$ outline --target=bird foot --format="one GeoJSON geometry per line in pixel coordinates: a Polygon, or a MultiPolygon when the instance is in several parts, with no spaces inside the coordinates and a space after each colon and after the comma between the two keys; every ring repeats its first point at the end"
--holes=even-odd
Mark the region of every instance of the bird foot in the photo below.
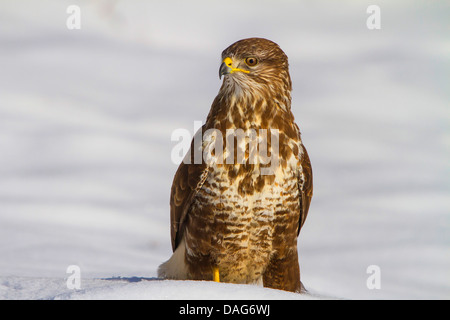
{"type": "Polygon", "coordinates": [[[218,267],[213,267],[213,281],[218,282],[220,282],[220,278],[219,269],[218,267]]]}

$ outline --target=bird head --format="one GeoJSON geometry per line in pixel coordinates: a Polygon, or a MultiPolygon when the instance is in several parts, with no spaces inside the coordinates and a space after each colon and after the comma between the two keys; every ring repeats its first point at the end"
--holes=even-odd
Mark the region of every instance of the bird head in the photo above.
{"type": "Polygon", "coordinates": [[[261,89],[266,91],[269,89],[286,90],[290,91],[291,87],[291,82],[288,67],[288,59],[286,55],[277,44],[269,40],[261,38],[250,38],[237,41],[231,45],[222,52],[222,61],[219,71],[219,78],[224,77],[224,88],[228,90],[254,90],[261,89]],[[282,88],[273,88],[280,86],[282,88]]]}

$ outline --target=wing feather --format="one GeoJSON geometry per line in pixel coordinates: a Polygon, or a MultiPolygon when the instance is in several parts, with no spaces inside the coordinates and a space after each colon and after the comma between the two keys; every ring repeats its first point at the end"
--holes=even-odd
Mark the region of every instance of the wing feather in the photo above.
{"type": "Polygon", "coordinates": [[[193,141],[191,144],[191,149],[188,151],[191,155],[191,163],[189,164],[182,162],[175,174],[171,189],[170,204],[171,241],[173,250],[174,252],[182,238],[186,219],[194,199],[197,193],[201,188],[209,173],[209,169],[203,160],[201,164],[194,164],[193,147],[193,141]]]}
{"type": "Polygon", "coordinates": [[[300,194],[300,216],[297,234],[298,235],[307,217],[311,201],[313,194],[313,180],[312,169],[309,157],[305,147],[301,144],[303,150],[300,161],[301,165],[299,169],[298,176],[298,183],[300,194]]]}

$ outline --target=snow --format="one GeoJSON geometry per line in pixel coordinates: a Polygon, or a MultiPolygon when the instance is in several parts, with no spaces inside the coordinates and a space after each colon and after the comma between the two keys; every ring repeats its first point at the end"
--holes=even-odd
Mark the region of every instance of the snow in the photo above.
{"type": "Polygon", "coordinates": [[[272,1],[228,1],[226,7],[221,2],[201,1],[79,1],[82,22],[80,31],[66,29],[67,8],[73,1],[42,2],[9,0],[0,2],[0,299],[249,299],[450,299],[449,213],[450,207],[449,151],[450,147],[449,76],[448,5],[443,1],[395,1],[376,1],[381,9],[381,30],[367,30],[365,22],[370,1],[278,1],[276,7],[272,1]],[[234,41],[251,36],[266,37],[278,43],[289,56],[293,90],[293,111],[312,161],[314,173],[314,197],[308,218],[298,241],[302,279],[310,294],[301,295],[248,285],[184,281],[165,281],[156,279],[157,266],[171,255],[169,228],[169,191],[177,165],[171,161],[171,132],[182,127],[192,132],[195,120],[204,120],[220,85],[217,73],[221,51],[234,41]],[[81,272],[81,290],[67,289],[68,265],[79,265],[81,272]],[[381,289],[370,289],[366,286],[369,265],[379,265],[381,272],[381,289]]]}
{"type": "Polygon", "coordinates": [[[313,293],[299,294],[278,290],[248,285],[223,283],[217,283],[210,281],[185,281],[163,280],[155,278],[142,278],[138,277],[120,278],[88,279],[82,281],[80,289],[67,289],[66,282],[56,278],[14,277],[4,277],[0,284],[0,299],[22,299],[83,300],[138,300],[142,299],[151,300],[240,300],[306,300],[331,299],[313,293]]]}

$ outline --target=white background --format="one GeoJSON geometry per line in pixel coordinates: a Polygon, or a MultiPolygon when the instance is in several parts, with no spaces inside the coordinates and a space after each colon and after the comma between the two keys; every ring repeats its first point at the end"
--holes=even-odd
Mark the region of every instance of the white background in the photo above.
{"type": "Polygon", "coordinates": [[[195,119],[204,121],[220,85],[218,70],[222,50],[239,39],[256,36],[276,41],[289,57],[293,89],[293,111],[312,162],[314,174],[314,195],[310,212],[299,239],[300,264],[303,283],[314,296],[357,299],[450,299],[450,173],[449,40],[448,3],[441,1],[244,1],[6,1],[0,2],[0,298],[12,299],[63,298],[176,298],[296,298],[291,295],[267,289],[223,284],[155,281],[157,266],[170,257],[169,192],[177,164],[171,163],[171,133],[179,127],[192,131],[195,119]],[[80,265],[83,291],[68,291],[65,284],[67,266],[80,265]],[[366,8],[372,3],[381,7],[381,30],[368,30],[366,8]],[[81,30],[68,30],[66,8],[73,3],[81,7],[81,30]],[[381,270],[381,290],[369,290],[366,285],[368,265],[378,265],[381,270]]]}

